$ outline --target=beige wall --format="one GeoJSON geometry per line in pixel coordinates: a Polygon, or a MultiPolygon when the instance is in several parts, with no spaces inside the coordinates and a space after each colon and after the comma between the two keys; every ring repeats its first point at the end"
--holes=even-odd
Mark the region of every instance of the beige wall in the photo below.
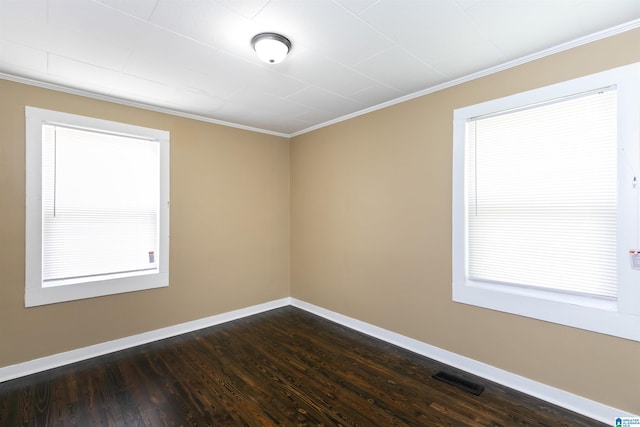
{"type": "Polygon", "coordinates": [[[510,372],[634,413],[640,413],[640,343],[451,302],[451,224],[452,114],[454,109],[640,60],[640,29],[629,32],[568,51],[293,138],[291,148],[292,296],[305,301],[471,358],[510,372]]]}
{"type": "Polygon", "coordinates": [[[265,302],[289,295],[497,367],[630,412],[640,413],[640,343],[459,304],[451,302],[451,159],[452,109],[640,60],[640,33],[639,29],[306,134],[289,141],[285,139],[112,104],[0,80],[0,367],[265,302]],[[40,107],[169,130],[171,134],[171,287],[24,309],[24,105],[40,107]]]}
{"type": "Polygon", "coordinates": [[[287,139],[127,107],[0,80],[0,367],[213,315],[289,296],[289,143],[287,139]],[[24,246],[25,160],[24,105],[33,106],[169,130],[171,135],[170,287],[31,308],[24,308],[24,246]]]}

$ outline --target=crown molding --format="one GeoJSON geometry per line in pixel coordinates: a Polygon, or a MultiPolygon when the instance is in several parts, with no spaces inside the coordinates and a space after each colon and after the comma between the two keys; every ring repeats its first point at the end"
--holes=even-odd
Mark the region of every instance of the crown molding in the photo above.
{"type": "Polygon", "coordinates": [[[62,85],[24,77],[2,72],[0,72],[0,79],[11,81],[27,85],[69,94],[112,103],[180,117],[234,128],[286,138],[290,138],[289,134],[248,126],[216,119],[204,116],[184,112],[177,110],[111,96],[98,93],[86,90],[78,89],[62,85]]]}
{"type": "Polygon", "coordinates": [[[411,94],[407,95],[325,122],[288,135],[291,138],[363,115],[395,105],[420,97],[449,88],[512,68],[561,52],[568,50],[593,42],[626,32],[640,27],[640,18],[623,24],[582,37],[567,42],[535,53],[455,79],[411,94]]]}
{"type": "Polygon", "coordinates": [[[440,84],[361,110],[291,133],[283,133],[234,123],[172,109],[101,94],[86,90],[77,89],[66,86],[23,77],[8,73],[0,72],[0,79],[12,81],[28,85],[70,94],[161,113],[224,126],[286,138],[291,138],[379,110],[455,86],[490,75],[564,51],[635,29],[640,27],[640,18],[623,24],[581,37],[541,51],[440,84]]]}

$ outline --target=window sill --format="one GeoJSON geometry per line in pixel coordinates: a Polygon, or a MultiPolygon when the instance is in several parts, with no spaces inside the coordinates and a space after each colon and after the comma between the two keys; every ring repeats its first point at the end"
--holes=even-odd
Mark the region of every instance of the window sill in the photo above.
{"type": "Polygon", "coordinates": [[[148,275],[122,278],[80,283],[70,284],[62,286],[34,287],[27,287],[25,290],[25,307],[31,307],[102,296],[132,292],[143,290],[165,287],[169,285],[168,272],[148,275]]]}
{"type": "Polygon", "coordinates": [[[453,301],[456,302],[544,321],[632,340],[640,341],[640,316],[633,313],[623,313],[618,310],[618,304],[614,301],[610,301],[571,295],[563,295],[547,292],[528,289],[520,289],[505,285],[468,281],[453,284],[453,301]]]}

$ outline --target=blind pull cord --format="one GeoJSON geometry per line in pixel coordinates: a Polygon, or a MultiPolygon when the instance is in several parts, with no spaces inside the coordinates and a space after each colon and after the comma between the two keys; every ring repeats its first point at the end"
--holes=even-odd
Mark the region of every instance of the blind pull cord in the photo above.
{"type": "Polygon", "coordinates": [[[56,218],[57,195],[57,127],[54,127],[54,149],[53,180],[53,217],[56,218]]]}
{"type": "Polygon", "coordinates": [[[474,128],[474,182],[475,212],[475,216],[478,217],[478,179],[477,181],[478,175],[478,164],[477,160],[478,156],[478,142],[477,144],[478,136],[477,137],[478,129],[478,122],[475,120],[473,124],[474,128]]]}
{"type": "MultiPolygon", "coordinates": [[[[634,173],[633,182],[633,189],[635,190],[636,208],[636,217],[635,221],[636,231],[636,252],[640,245],[640,195],[638,194],[637,181],[637,177],[634,173]]],[[[634,263],[635,268],[640,267],[634,263]]],[[[638,260],[636,257],[635,261],[638,262],[638,260]]]]}
{"type": "MultiPolygon", "coordinates": [[[[635,249],[632,250],[635,251],[635,255],[638,255],[638,250],[640,250],[640,194],[638,194],[638,170],[629,159],[625,154],[621,157],[624,159],[623,166],[627,168],[631,172],[633,176],[632,181],[632,187],[635,192],[636,209],[635,228],[635,249]]],[[[623,152],[625,150],[620,150],[623,152]]]]}

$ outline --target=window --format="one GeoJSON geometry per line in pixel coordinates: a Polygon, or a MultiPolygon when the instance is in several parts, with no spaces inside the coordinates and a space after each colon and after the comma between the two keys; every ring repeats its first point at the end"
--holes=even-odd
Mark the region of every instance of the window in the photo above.
{"type": "Polygon", "coordinates": [[[27,177],[26,268],[25,306],[33,306],[159,287],[168,286],[168,234],[169,132],[30,107],[26,107],[27,177]]]}
{"type": "Polygon", "coordinates": [[[640,127],[640,63],[460,109],[454,111],[453,220],[453,300],[460,302],[640,341],[640,270],[634,268],[632,251],[640,250],[640,200],[638,196],[640,127]]]}

